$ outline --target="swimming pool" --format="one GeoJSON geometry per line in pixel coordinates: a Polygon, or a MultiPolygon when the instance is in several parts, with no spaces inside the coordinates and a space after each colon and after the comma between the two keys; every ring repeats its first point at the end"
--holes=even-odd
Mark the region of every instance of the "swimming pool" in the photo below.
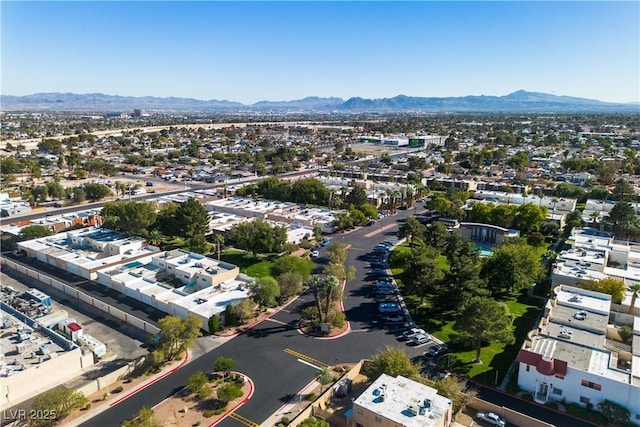
{"type": "Polygon", "coordinates": [[[123,265],[125,268],[130,269],[143,265],[140,261],[133,261],[123,265]]]}
{"type": "Polygon", "coordinates": [[[474,243],[476,247],[479,251],[479,255],[483,257],[489,257],[493,255],[493,245],[482,242],[474,242],[474,243]]]}

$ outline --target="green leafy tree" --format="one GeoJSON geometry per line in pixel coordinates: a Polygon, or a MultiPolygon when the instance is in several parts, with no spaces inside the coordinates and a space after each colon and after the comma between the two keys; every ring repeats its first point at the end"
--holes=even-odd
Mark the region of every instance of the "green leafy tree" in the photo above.
{"type": "Polygon", "coordinates": [[[197,371],[188,378],[186,383],[186,387],[189,393],[196,394],[200,394],[202,390],[206,387],[208,382],[208,378],[206,374],[201,371],[197,371]]]}
{"type": "Polygon", "coordinates": [[[585,224],[582,219],[582,215],[581,211],[577,210],[569,213],[566,218],[565,225],[563,229],[563,233],[562,233],[564,237],[569,237],[574,227],[583,227],[585,224]]]}
{"type": "Polygon", "coordinates": [[[412,247],[411,254],[408,259],[408,267],[405,271],[407,278],[405,285],[406,290],[419,296],[421,305],[423,303],[426,296],[432,293],[439,293],[442,282],[443,273],[439,266],[438,259],[440,255],[436,249],[429,246],[421,245],[412,247]]]}
{"type": "Polygon", "coordinates": [[[613,302],[618,303],[624,299],[627,288],[626,287],[623,280],[611,277],[607,277],[600,280],[579,280],[576,285],[581,288],[598,292],[610,295],[613,302]]]}
{"type": "Polygon", "coordinates": [[[180,232],[176,226],[176,213],[179,207],[178,203],[168,203],[161,208],[157,214],[157,218],[154,227],[158,229],[163,234],[166,236],[177,236],[180,232]]]}
{"type": "Polygon", "coordinates": [[[223,372],[225,379],[229,375],[231,371],[235,366],[235,361],[234,359],[222,356],[219,356],[214,362],[214,369],[219,372],[223,372]]]}
{"type": "Polygon", "coordinates": [[[335,264],[345,264],[347,257],[347,244],[333,241],[327,246],[327,257],[330,263],[335,264]]]}
{"type": "Polygon", "coordinates": [[[633,206],[628,202],[623,201],[616,204],[611,210],[608,217],[606,217],[605,222],[616,235],[618,237],[623,237],[633,233],[633,230],[638,227],[638,221],[636,217],[636,212],[633,206]]]}
{"type": "Polygon", "coordinates": [[[37,186],[31,189],[31,193],[34,199],[37,203],[42,203],[47,201],[48,197],[48,189],[46,186],[42,185],[43,186],[37,186]]]}
{"type": "MultiPolygon", "coordinates": [[[[209,318],[208,323],[209,333],[213,334],[221,330],[221,322],[220,317],[218,314],[214,314],[209,318]]],[[[229,305],[225,308],[227,308],[231,307],[231,305],[229,305]]],[[[225,321],[226,319],[226,314],[225,316],[225,321]]]]}
{"type": "Polygon", "coordinates": [[[446,244],[449,234],[445,225],[445,224],[439,221],[432,222],[428,228],[427,226],[424,236],[424,241],[427,245],[431,246],[440,251],[441,251],[445,248],[446,244]]]}
{"type": "Polygon", "coordinates": [[[111,190],[107,185],[99,183],[84,183],[84,189],[86,196],[89,200],[100,200],[104,198],[113,194],[111,190]]]}
{"type": "Polygon", "coordinates": [[[205,237],[201,234],[197,234],[189,238],[189,247],[191,251],[197,253],[201,254],[205,254],[208,250],[208,245],[205,237]]]}
{"type": "Polygon", "coordinates": [[[464,383],[459,381],[455,376],[451,376],[434,382],[434,387],[438,392],[438,394],[451,400],[453,404],[453,413],[457,413],[464,410],[477,396],[477,390],[471,388],[466,389],[464,383]]]}
{"type": "Polygon", "coordinates": [[[368,198],[365,190],[359,187],[354,187],[348,194],[346,198],[346,202],[351,204],[358,208],[367,203],[368,198]]]}
{"type": "Polygon", "coordinates": [[[157,336],[156,346],[163,352],[166,360],[173,360],[176,356],[189,349],[195,344],[196,339],[200,336],[201,321],[197,316],[189,314],[186,320],[172,315],[161,318],[158,324],[160,330],[157,336]]]}
{"type": "Polygon", "coordinates": [[[80,186],[79,186],[72,188],[71,196],[73,199],[74,203],[81,203],[85,201],[87,197],[84,188],[80,186]]]}
{"type": "Polygon", "coordinates": [[[365,203],[358,207],[358,210],[362,212],[365,216],[366,218],[376,220],[379,218],[379,213],[377,208],[373,205],[369,203],[365,203]]]}
{"type": "Polygon", "coordinates": [[[53,235],[53,232],[48,228],[43,226],[37,225],[31,225],[29,226],[23,227],[20,231],[17,236],[17,241],[22,241],[35,239],[39,238],[53,235]]]}
{"type": "Polygon", "coordinates": [[[615,186],[612,192],[612,197],[614,200],[630,202],[634,202],[637,198],[636,194],[633,188],[628,181],[623,178],[619,178],[616,182],[615,186]]]}
{"type": "Polygon", "coordinates": [[[51,181],[46,184],[46,185],[48,192],[48,194],[52,199],[57,200],[63,199],[65,195],[65,190],[64,188],[59,182],[55,181],[51,181]]]}
{"type": "Polygon", "coordinates": [[[139,236],[147,236],[152,226],[156,221],[155,207],[152,203],[144,201],[140,202],[133,200],[127,201],[123,200],[105,203],[101,213],[104,227],[139,236]]]}
{"type": "Polygon", "coordinates": [[[153,409],[146,406],[143,406],[133,418],[122,423],[122,427],[162,427],[162,422],[155,418],[153,409]]]}
{"type": "Polygon", "coordinates": [[[297,295],[301,293],[303,289],[304,281],[303,276],[297,272],[292,272],[283,273],[277,276],[277,281],[280,288],[280,292],[281,298],[286,298],[297,295]]]}
{"type": "Polygon", "coordinates": [[[411,245],[413,245],[413,239],[415,238],[422,239],[426,232],[426,227],[417,220],[415,216],[407,216],[404,224],[400,227],[399,232],[399,237],[404,238],[408,237],[410,241],[411,245]]]}
{"type": "Polygon", "coordinates": [[[274,227],[262,219],[257,220],[238,224],[232,227],[230,231],[230,238],[234,241],[236,246],[242,249],[249,251],[256,257],[258,253],[280,252],[283,246],[286,242],[286,228],[278,226],[274,227]]]}
{"type": "Polygon", "coordinates": [[[38,395],[34,400],[30,410],[34,413],[43,413],[50,414],[50,417],[35,417],[30,420],[33,426],[52,426],[58,423],[69,415],[73,410],[83,408],[89,401],[81,392],[77,392],[73,390],[64,388],[55,388],[38,395]]]}
{"type": "Polygon", "coordinates": [[[310,276],[315,264],[311,261],[300,257],[287,255],[288,256],[283,256],[276,259],[271,267],[272,275],[279,276],[286,273],[298,273],[304,281],[310,276]]]}
{"type": "Polygon", "coordinates": [[[206,209],[196,199],[191,197],[181,204],[176,211],[174,227],[177,227],[181,232],[183,237],[189,238],[200,235],[203,236],[209,231],[209,216],[206,209]]]}
{"type": "Polygon", "coordinates": [[[413,379],[419,377],[419,370],[417,366],[412,363],[404,348],[386,346],[385,349],[371,356],[370,361],[367,366],[365,374],[370,381],[374,381],[383,373],[394,377],[401,375],[407,378],[413,379]]]}
{"type": "Polygon", "coordinates": [[[334,380],[333,374],[325,367],[316,372],[315,379],[320,383],[321,387],[321,394],[324,390],[324,386],[331,384],[334,380]]]}
{"type": "Polygon", "coordinates": [[[273,307],[277,304],[277,300],[280,295],[280,288],[277,281],[273,278],[268,276],[266,277],[260,277],[249,284],[249,292],[252,297],[260,306],[267,307],[273,307]]]}
{"type": "Polygon", "coordinates": [[[547,218],[547,207],[536,206],[534,203],[526,203],[517,207],[513,222],[513,226],[522,233],[525,234],[539,230],[541,225],[547,218]]]}
{"type": "Polygon", "coordinates": [[[494,295],[509,294],[516,294],[524,289],[527,289],[533,286],[542,273],[542,268],[541,263],[535,250],[530,246],[524,243],[504,243],[493,250],[493,255],[486,260],[482,270],[482,275],[487,281],[489,288],[494,295]]]}
{"type": "Polygon", "coordinates": [[[471,342],[476,351],[475,363],[480,362],[481,350],[483,341],[491,342],[495,341],[507,344],[512,344],[515,340],[512,328],[512,317],[506,305],[486,297],[474,297],[463,306],[458,318],[454,324],[453,328],[459,335],[462,342],[471,342]]]}

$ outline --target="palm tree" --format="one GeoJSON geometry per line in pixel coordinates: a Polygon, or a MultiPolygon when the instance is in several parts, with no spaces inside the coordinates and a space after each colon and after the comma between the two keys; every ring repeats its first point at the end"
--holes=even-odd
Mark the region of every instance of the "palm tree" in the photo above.
{"type": "Polygon", "coordinates": [[[592,221],[592,226],[594,227],[598,227],[599,229],[597,222],[598,224],[598,219],[599,219],[601,215],[600,212],[596,211],[595,211],[590,214],[590,217],[592,221]]]}
{"type": "Polygon", "coordinates": [[[215,243],[216,244],[216,248],[217,256],[218,261],[220,261],[221,251],[221,244],[223,244],[225,239],[223,235],[221,234],[214,234],[212,238],[214,244],[215,243]]]}
{"type": "Polygon", "coordinates": [[[560,201],[555,197],[552,199],[553,207],[553,213],[555,213],[556,204],[560,201]]]}
{"type": "Polygon", "coordinates": [[[629,309],[628,314],[632,314],[634,310],[637,297],[639,297],[640,295],[640,283],[636,283],[628,287],[628,291],[632,292],[631,298],[632,296],[629,309]]]}
{"type": "Polygon", "coordinates": [[[159,246],[162,244],[164,237],[162,233],[159,230],[155,229],[149,233],[147,240],[150,245],[155,246],[159,246]]]}

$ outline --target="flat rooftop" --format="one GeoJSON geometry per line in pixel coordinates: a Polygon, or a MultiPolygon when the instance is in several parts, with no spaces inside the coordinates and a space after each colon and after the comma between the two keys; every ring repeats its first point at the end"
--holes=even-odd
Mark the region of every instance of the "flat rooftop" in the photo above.
{"type": "Polygon", "coordinates": [[[441,419],[451,407],[451,400],[439,395],[435,389],[401,376],[395,377],[383,374],[375,381],[354,401],[354,405],[359,406],[405,427],[421,427],[438,425],[441,419]]]}

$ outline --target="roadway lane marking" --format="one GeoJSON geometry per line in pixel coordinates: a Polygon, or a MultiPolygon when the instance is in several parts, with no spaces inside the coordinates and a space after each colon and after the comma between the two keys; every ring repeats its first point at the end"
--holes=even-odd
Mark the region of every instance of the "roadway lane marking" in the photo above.
{"type": "Polygon", "coordinates": [[[254,422],[234,412],[231,413],[227,416],[238,421],[250,427],[260,427],[260,424],[254,422]]]}
{"type": "Polygon", "coordinates": [[[288,323],[280,321],[276,319],[270,318],[268,318],[264,320],[272,322],[285,326],[289,327],[293,329],[298,329],[295,327],[288,323]]]}
{"type": "Polygon", "coordinates": [[[324,363],[318,360],[297,351],[286,348],[284,352],[293,356],[300,360],[302,362],[309,362],[306,364],[310,364],[319,369],[328,368],[330,365],[324,363]]]}
{"type": "Polygon", "coordinates": [[[382,227],[379,229],[364,235],[363,237],[365,238],[369,238],[385,231],[395,227],[397,225],[394,223],[390,224],[387,224],[389,225],[382,227]]]}
{"type": "Polygon", "coordinates": [[[298,358],[297,361],[304,364],[309,366],[315,369],[316,370],[322,370],[322,367],[311,363],[304,360],[298,358]]]}

